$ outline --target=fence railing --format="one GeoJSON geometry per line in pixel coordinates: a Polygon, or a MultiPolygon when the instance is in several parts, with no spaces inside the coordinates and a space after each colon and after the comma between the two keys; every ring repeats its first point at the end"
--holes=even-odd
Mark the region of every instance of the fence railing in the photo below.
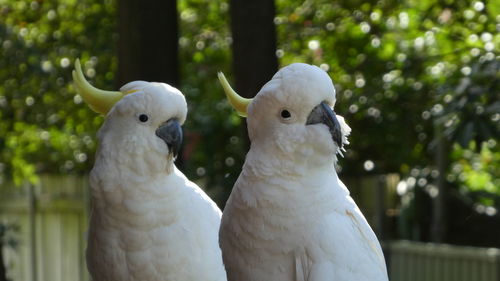
{"type": "Polygon", "coordinates": [[[484,248],[457,246],[442,244],[425,243],[405,241],[387,243],[385,248],[389,259],[389,274],[392,281],[500,281],[500,249],[492,248],[484,248]]]}
{"type": "MultiPolygon", "coordinates": [[[[15,234],[19,242],[18,247],[14,249],[6,247],[2,250],[7,264],[9,278],[13,281],[88,281],[89,277],[84,260],[84,251],[86,243],[85,234],[87,227],[88,203],[88,183],[86,177],[42,175],[40,183],[35,186],[15,187],[5,184],[0,186],[0,222],[19,225],[19,233],[15,234]]],[[[387,242],[384,248],[388,262],[390,281],[500,281],[500,249],[489,249],[403,241],[387,242]]],[[[371,224],[377,230],[378,219],[381,215],[379,208],[382,203],[386,207],[392,204],[388,193],[398,179],[386,176],[386,183],[382,183],[375,178],[353,181],[348,181],[349,187],[371,224]],[[377,193],[386,191],[386,195],[377,193]]]]}
{"type": "Polygon", "coordinates": [[[20,232],[13,234],[18,242],[16,248],[4,247],[3,252],[7,269],[8,278],[13,281],[89,281],[84,259],[85,239],[85,232],[87,228],[87,216],[88,210],[87,201],[87,180],[83,177],[48,175],[41,175],[39,185],[18,187],[7,184],[0,186],[0,223],[4,223],[17,225],[20,232]]]}

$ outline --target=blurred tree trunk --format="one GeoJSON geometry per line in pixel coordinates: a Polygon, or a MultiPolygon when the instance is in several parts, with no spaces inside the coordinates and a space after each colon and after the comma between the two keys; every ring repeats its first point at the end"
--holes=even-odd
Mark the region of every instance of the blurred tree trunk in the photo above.
{"type": "Polygon", "coordinates": [[[119,25],[118,30],[119,36],[118,47],[119,57],[118,76],[117,83],[121,86],[126,83],[131,81],[138,80],[165,82],[177,87],[179,83],[178,44],[178,22],[176,0],[120,0],[118,3],[118,11],[119,25]]]}
{"type": "MultiPolygon", "coordinates": [[[[276,34],[274,22],[275,12],[275,7],[274,0],[255,0],[251,1],[243,0],[231,0],[230,5],[231,27],[233,41],[232,45],[233,63],[233,69],[235,76],[235,89],[242,97],[253,98],[264,84],[271,79],[278,68],[278,61],[276,55],[276,34]]],[[[247,134],[246,127],[243,134],[247,134]]],[[[249,143],[248,136],[246,142],[249,143]]]]}
{"type": "MultiPolygon", "coordinates": [[[[0,240],[0,281],[8,281],[6,274],[6,270],[4,261],[3,256],[3,244],[0,240]]],[[[0,236],[0,239],[2,239],[4,238],[0,236]]]]}
{"type": "Polygon", "coordinates": [[[235,86],[238,93],[244,97],[251,98],[255,96],[260,89],[274,74],[278,68],[278,62],[276,56],[276,34],[274,22],[275,12],[274,0],[256,0],[252,1],[240,0],[230,0],[231,27],[233,42],[232,46],[233,60],[233,68],[235,75],[235,86]]]}
{"type": "Polygon", "coordinates": [[[446,187],[446,174],[448,165],[448,161],[447,157],[449,153],[446,138],[444,135],[444,129],[442,124],[435,125],[435,131],[437,142],[436,164],[439,172],[436,182],[438,190],[437,196],[433,200],[434,204],[431,229],[431,238],[433,242],[440,243],[444,242],[446,238],[447,226],[447,219],[446,215],[447,205],[447,195],[448,191],[446,187]]]}
{"type": "MultiPolygon", "coordinates": [[[[119,58],[117,88],[133,80],[142,80],[154,82],[164,82],[179,88],[178,36],[178,25],[177,4],[177,0],[120,0],[118,3],[118,11],[119,25],[118,29],[119,37],[118,45],[119,58]]],[[[176,159],[176,163],[178,167],[182,168],[183,164],[183,156],[181,152],[176,159]]]]}

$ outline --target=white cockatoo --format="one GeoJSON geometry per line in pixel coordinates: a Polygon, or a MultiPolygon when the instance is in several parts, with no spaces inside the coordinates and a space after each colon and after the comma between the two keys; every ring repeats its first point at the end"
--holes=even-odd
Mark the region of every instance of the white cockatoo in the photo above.
{"type": "Polygon", "coordinates": [[[201,280],[222,281],[227,280],[218,241],[221,212],[214,202],[195,184],[187,179],[176,167],[173,162],[182,142],[182,125],[186,118],[187,108],[185,98],[179,90],[166,84],[137,81],[126,84],[117,92],[99,90],[90,85],[83,76],[80,64],[77,59],[73,73],[76,89],[92,109],[107,116],[98,134],[99,145],[94,166],[90,175],[91,197],[92,208],[88,234],[87,261],[88,268],[94,281],[197,281],[201,280]]]}
{"type": "Polygon", "coordinates": [[[388,280],[384,256],[376,236],[335,171],[336,154],[342,150],[350,130],[342,117],[335,114],[332,109],[336,101],[334,85],[326,72],[315,66],[300,63],[296,63],[280,69],[252,100],[239,97],[231,88],[220,72],[219,77],[230,102],[240,115],[247,116],[248,131],[251,143],[242,171],[232,191],[223,213],[220,234],[220,243],[229,281],[382,281],[388,280]]]}

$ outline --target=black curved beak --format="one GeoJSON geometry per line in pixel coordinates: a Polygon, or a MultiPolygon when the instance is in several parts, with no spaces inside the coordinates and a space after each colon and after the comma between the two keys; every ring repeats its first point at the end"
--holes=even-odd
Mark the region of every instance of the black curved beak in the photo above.
{"type": "Polygon", "coordinates": [[[322,102],[314,108],[309,115],[307,120],[306,125],[322,123],[328,127],[330,132],[332,136],[333,141],[337,144],[340,149],[343,145],[342,140],[342,135],[340,123],[337,120],[335,112],[331,109],[329,105],[324,102],[322,102]]]}
{"type": "Polygon", "coordinates": [[[156,135],[164,141],[167,145],[169,149],[170,153],[172,153],[175,159],[178,154],[180,150],[182,143],[183,139],[183,135],[181,125],[177,119],[171,119],[159,126],[156,131],[156,135]]]}

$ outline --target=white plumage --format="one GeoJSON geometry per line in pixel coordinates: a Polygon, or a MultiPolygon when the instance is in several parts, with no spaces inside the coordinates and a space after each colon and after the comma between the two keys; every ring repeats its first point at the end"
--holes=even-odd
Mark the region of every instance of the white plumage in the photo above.
{"type": "Polygon", "coordinates": [[[94,281],[182,281],[193,280],[221,281],[227,280],[218,243],[218,233],[221,213],[217,206],[198,186],[187,179],[174,165],[172,149],[158,134],[159,128],[169,120],[175,120],[179,130],[186,117],[187,108],[184,96],[176,89],[166,84],[137,81],[125,85],[120,91],[126,94],[110,111],[98,135],[100,144],[90,178],[92,202],[92,210],[88,238],[87,259],[88,267],[94,281]]]}
{"type": "Polygon", "coordinates": [[[384,258],[378,240],[357,206],[350,196],[348,190],[338,177],[335,170],[336,154],[346,142],[350,129],[342,117],[336,116],[341,138],[336,141],[331,127],[318,123],[309,124],[312,113],[322,102],[332,108],[335,103],[335,89],[329,76],[319,68],[305,64],[292,64],[280,70],[259,92],[248,107],[248,128],[251,144],[245,163],[224,210],[220,232],[220,242],[229,281],[388,281],[384,258]]]}

